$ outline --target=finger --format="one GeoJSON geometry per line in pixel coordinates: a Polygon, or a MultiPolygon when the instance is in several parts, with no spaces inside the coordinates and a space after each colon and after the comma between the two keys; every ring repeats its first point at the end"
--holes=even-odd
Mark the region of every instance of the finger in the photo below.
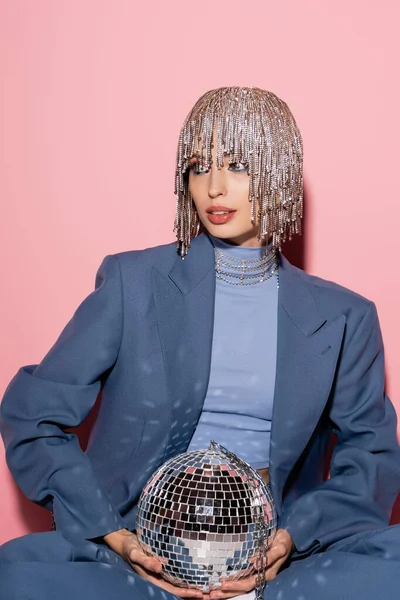
{"type": "Polygon", "coordinates": [[[279,569],[277,569],[273,568],[273,569],[268,570],[265,575],[265,581],[271,581],[276,578],[276,577],[278,573],[279,569]]]}
{"type": "MultiPolygon", "coordinates": [[[[131,544],[127,548],[127,552],[130,560],[142,564],[145,559],[149,559],[157,561],[153,563],[157,573],[159,568],[158,563],[160,562],[164,564],[167,562],[166,558],[157,555],[152,551],[150,547],[146,545],[142,547],[137,538],[132,540],[131,544]]],[[[151,564],[150,562],[145,564],[151,564]]]]}
{"type": "MultiPolygon", "coordinates": [[[[248,590],[247,592],[239,591],[234,591],[224,592],[220,591],[216,593],[219,595],[213,597],[216,599],[217,600],[226,600],[237,596],[241,596],[243,594],[249,592],[253,590],[248,590]]],[[[211,596],[211,600],[214,598],[211,596]]]]}
{"type": "Polygon", "coordinates": [[[145,579],[150,582],[167,591],[172,594],[184,599],[197,598],[203,598],[203,594],[200,590],[187,588],[182,588],[174,585],[165,580],[160,576],[154,575],[150,572],[138,565],[135,565],[134,570],[145,579]]]}
{"type": "Polygon", "coordinates": [[[186,599],[195,598],[203,598],[203,593],[199,590],[179,587],[169,583],[162,579],[162,584],[159,586],[161,587],[170,593],[182,598],[186,599]]]}
{"type": "Polygon", "coordinates": [[[165,590],[172,594],[173,594],[184,599],[197,598],[203,598],[202,592],[198,590],[187,588],[183,588],[172,585],[167,583],[167,585],[163,586],[165,590]]]}
{"type": "Polygon", "coordinates": [[[232,593],[243,594],[248,592],[254,589],[256,584],[256,579],[255,575],[241,580],[235,581],[227,581],[223,583],[220,589],[214,592],[211,592],[211,600],[215,600],[217,598],[224,597],[223,595],[219,596],[216,594],[223,593],[232,593]]]}
{"type": "Polygon", "coordinates": [[[159,560],[155,557],[146,555],[145,553],[139,550],[133,549],[129,553],[129,560],[131,563],[140,565],[147,570],[159,574],[162,570],[162,565],[159,560]]]}
{"type": "Polygon", "coordinates": [[[267,568],[265,572],[265,580],[267,581],[271,581],[276,577],[284,563],[285,563],[285,559],[281,559],[276,562],[271,568],[267,568]]]}
{"type": "Polygon", "coordinates": [[[271,547],[271,548],[267,553],[267,566],[271,566],[278,560],[286,558],[288,554],[287,546],[283,543],[277,543],[271,547]]]}

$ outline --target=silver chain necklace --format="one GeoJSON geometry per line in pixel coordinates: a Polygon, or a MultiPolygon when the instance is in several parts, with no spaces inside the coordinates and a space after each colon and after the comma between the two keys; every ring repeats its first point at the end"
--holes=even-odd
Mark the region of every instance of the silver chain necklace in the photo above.
{"type": "Polygon", "coordinates": [[[260,258],[247,260],[234,258],[225,254],[220,250],[214,247],[216,257],[215,266],[217,279],[219,279],[233,285],[253,285],[264,282],[275,274],[277,279],[277,287],[279,290],[279,278],[278,259],[276,250],[266,253],[260,258]]]}

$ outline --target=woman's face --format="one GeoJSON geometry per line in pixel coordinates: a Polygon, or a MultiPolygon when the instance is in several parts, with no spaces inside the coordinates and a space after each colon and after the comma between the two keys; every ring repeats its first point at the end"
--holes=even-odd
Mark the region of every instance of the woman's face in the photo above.
{"type": "Polygon", "coordinates": [[[216,165],[216,151],[215,143],[212,152],[212,164],[208,171],[205,164],[198,163],[196,157],[191,158],[189,176],[189,188],[193,198],[200,221],[209,233],[214,236],[220,238],[237,245],[252,246],[258,246],[263,244],[257,238],[257,217],[255,224],[251,224],[251,203],[248,199],[249,195],[249,178],[246,166],[242,163],[230,164],[227,156],[224,157],[224,165],[219,170],[216,165]]]}

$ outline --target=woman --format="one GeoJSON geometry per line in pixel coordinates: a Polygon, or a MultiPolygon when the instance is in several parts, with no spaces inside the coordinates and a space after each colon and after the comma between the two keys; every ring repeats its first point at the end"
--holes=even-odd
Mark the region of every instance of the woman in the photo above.
{"type": "MultiPolygon", "coordinates": [[[[160,577],[161,563],[141,552],[134,531],[137,500],[145,483],[154,470],[173,455],[208,445],[210,436],[232,449],[268,477],[279,514],[279,530],[269,554],[265,593],[268,600],[338,598],[397,598],[400,587],[400,528],[386,526],[400,486],[399,454],[395,411],[384,390],[384,364],[382,340],[375,304],[351,291],[294,268],[279,251],[286,236],[299,233],[302,214],[302,139],[287,105],[272,93],[254,88],[221,88],[201,96],[183,124],[178,146],[176,177],[177,210],[175,224],[178,252],[174,244],[106,256],[97,273],[95,291],[83,301],[41,364],[21,367],[6,390],[1,409],[1,426],[9,469],[27,497],[53,511],[57,531],[26,535],[0,547],[0,599],[53,597],[68,598],[153,597],[166,600],[169,592],[183,598],[208,597],[200,592],[173,587],[160,577]],[[65,430],[83,422],[102,388],[102,403],[85,455],[75,436],[65,430]],[[330,463],[330,480],[324,481],[325,461],[332,432],[339,438],[330,463]]],[[[255,586],[255,577],[228,584],[210,594],[211,600],[251,593],[255,586]]]]}

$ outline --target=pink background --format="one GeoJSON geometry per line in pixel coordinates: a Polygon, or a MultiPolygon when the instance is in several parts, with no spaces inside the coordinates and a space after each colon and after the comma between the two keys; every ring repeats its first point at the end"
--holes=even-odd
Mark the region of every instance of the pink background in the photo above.
{"type": "MultiPolygon", "coordinates": [[[[399,48],[397,44],[400,9],[397,0],[366,3],[360,0],[275,0],[203,2],[111,0],[0,0],[0,116],[1,280],[0,395],[21,364],[39,363],[83,298],[93,290],[95,271],[105,254],[172,241],[174,208],[173,182],[176,141],[181,122],[196,99],[208,89],[225,85],[251,85],[270,89],[289,102],[303,135],[305,148],[306,228],[302,249],[306,270],[338,282],[372,299],[378,307],[385,344],[388,392],[400,411],[400,354],[397,347],[400,330],[398,311],[399,195],[397,180],[400,136],[398,66],[399,48]]],[[[9,476],[0,443],[0,543],[26,532],[48,528],[48,513],[25,500],[9,476]]]]}

